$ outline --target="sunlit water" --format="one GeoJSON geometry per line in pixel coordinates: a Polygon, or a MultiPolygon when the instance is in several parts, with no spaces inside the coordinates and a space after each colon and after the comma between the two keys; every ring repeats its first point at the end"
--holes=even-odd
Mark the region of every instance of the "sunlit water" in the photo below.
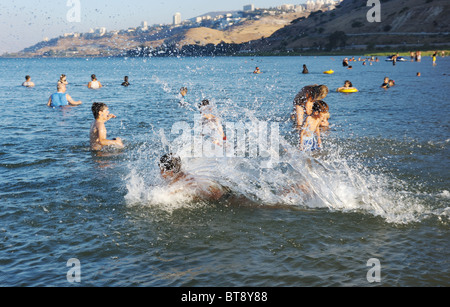
{"type": "Polygon", "coordinates": [[[343,69],[340,57],[238,57],[234,58],[112,59],[0,59],[0,108],[1,112],[0,131],[0,286],[71,286],[66,277],[68,259],[80,259],[82,286],[449,286],[449,143],[450,139],[449,120],[450,58],[438,58],[438,66],[432,67],[431,58],[424,58],[421,63],[392,63],[383,61],[364,66],[354,61],[352,70],[343,69]],[[268,168],[262,156],[224,157],[189,157],[190,143],[181,138],[176,123],[194,129],[198,103],[203,99],[211,99],[223,123],[244,124],[262,122],[279,127],[279,159],[268,168]],[[298,151],[298,138],[289,119],[293,98],[302,87],[310,84],[326,84],[331,90],[326,100],[331,110],[331,128],[323,132],[324,150],[312,156],[298,151]],[[219,184],[227,188],[228,196],[218,201],[198,201],[193,191],[168,186],[161,178],[157,163],[160,156],[170,151],[183,156],[183,170],[204,182],[219,184]],[[117,118],[106,123],[109,138],[123,137],[125,150],[94,153],[89,150],[89,128],[93,118],[90,108],[93,101],[105,102],[117,118]],[[50,109],[45,104],[56,88],[56,82],[63,73],[68,76],[68,94],[84,103],[76,108],[50,109]],[[381,264],[381,283],[369,283],[367,260],[377,258],[381,264]],[[94,72],[105,86],[96,92],[85,87],[94,72]],[[346,79],[361,91],[353,94],[336,93],[346,79]],[[379,88],[385,75],[394,79],[397,85],[387,90],[379,88]],[[188,86],[187,105],[180,106],[179,88],[188,86]],[[20,86],[28,73],[37,86],[31,90],[20,86]],[[132,86],[125,88],[120,86],[126,74],[132,86]],[[308,65],[310,75],[301,74],[302,64],[308,65]],[[257,65],[263,73],[258,75],[251,74],[257,65]],[[308,187],[306,192],[294,187],[300,185],[308,187]],[[336,71],[333,75],[322,74],[329,69],[336,71]]]}

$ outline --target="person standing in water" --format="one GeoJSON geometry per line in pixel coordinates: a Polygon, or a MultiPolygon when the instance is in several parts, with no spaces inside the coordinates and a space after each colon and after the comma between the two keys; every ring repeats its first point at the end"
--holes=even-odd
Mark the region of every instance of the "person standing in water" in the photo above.
{"type": "Polygon", "coordinates": [[[217,145],[221,145],[221,140],[226,141],[227,139],[220,120],[217,116],[213,114],[214,112],[213,108],[210,104],[208,99],[204,99],[199,105],[199,111],[200,111],[203,130],[205,129],[211,136],[213,140],[213,143],[217,145]]]}
{"type": "Polygon", "coordinates": [[[320,127],[329,127],[330,125],[329,120],[331,116],[329,111],[329,107],[327,103],[321,100],[319,100],[316,102],[320,105],[321,109],[320,116],[321,120],[320,127]]]}
{"type": "Polygon", "coordinates": [[[28,74],[25,78],[26,81],[22,84],[23,87],[27,87],[30,88],[35,87],[35,85],[31,80],[31,78],[28,74]]]}
{"type": "Polygon", "coordinates": [[[97,80],[97,78],[95,74],[91,75],[91,80],[88,84],[88,88],[91,89],[99,89],[103,87],[101,83],[97,80]]]}
{"type": "Polygon", "coordinates": [[[70,95],[66,93],[66,86],[62,83],[58,83],[57,86],[57,92],[51,95],[46,106],[53,107],[75,106],[81,105],[83,103],[80,101],[74,101],[70,95]]]}
{"type": "Polygon", "coordinates": [[[105,125],[105,123],[111,119],[116,118],[116,116],[110,113],[107,105],[103,103],[94,102],[92,106],[92,112],[95,119],[91,126],[90,131],[90,146],[91,150],[96,151],[100,151],[106,146],[112,146],[120,149],[124,147],[122,140],[118,138],[111,140],[107,140],[107,131],[105,125]]]}
{"type": "Polygon", "coordinates": [[[304,63],[303,68],[302,74],[303,73],[304,74],[308,74],[309,72],[309,71],[306,65],[304,63]]]}
{"type": "Polygon", "coordinates": [[[131,85],[129,82],[129,78],[130,77],[126,76],[124,77],[124,81],[121,85],[125,87],[127,87],[131,85]]]}
{"type": "Polygon", "coordinates": [[[67,78],[65,74],[63,74],[60,76],[60,80],[59,78],[58,83],[65,84],[63,85],[68,85],[67,78]]]}
{"type": "Polygon", "coordinates": [[[295,122],[298,129],[302,128],[305,121],[306,117],[312,114],[312,108],[315,101],[322,100],[326,98],[329,92],[328,86],[323,85],[311,85],[305,87],[298,93],[294,99],[294,109],[292,117],[295,122]]]}
{"type": "Polygon", "coordinates": [[[321,106],[316,101],[312,108],[312,115],[308,116],[302,129],[300,135],[300,149],[303,151],[314,151],[322,148],[322,143],[320,131],[320,126],[322,121],[321,116],[321,106]]]}

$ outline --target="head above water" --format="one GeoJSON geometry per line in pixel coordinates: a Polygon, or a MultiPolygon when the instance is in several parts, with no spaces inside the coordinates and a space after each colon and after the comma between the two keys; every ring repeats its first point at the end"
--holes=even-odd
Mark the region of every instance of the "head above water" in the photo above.
{"type": "Polygon", "coordinates": [[[160,168],[161,172],[172,172],[175,174],[177,174],[181,172],[181,158],[173,155],[171,152],[170,154],[166,154],[160,158],[160,162],[158,164],[160,168]]]}
{"type": "Polygon", "coordinates": [[[97,75],[93,74],[92,73],[91,78],[93,81],[98,79],[96,77],[96,76],[97,75]]]}
{"type": "Polygon", "coordinates": [[[32,77],[28,75],[26,76],[25,77],[26,81],[29,81],[31,78],[32,77]]]}
{"type": "Polygon", "coordinates": [[[95,119],[99,119],[100,113],[101,112],[108,108],[108,106],[104,103],[94,102],[92,106],[92,109],[93,115],[95,119]]]}
{"type": "Polygon", "coordinates": [[[327,86],[325,85],[320,85],[314,88],[314,100],[322,100],[326,98],[329,93],[329,90],[327,86]]]}
{"type": "Polygon", "coordinates": [[[199,105],[199,108],[210,105],[210,103],[208,99],[204,99],[199,105]]]}
{"type": "Polygon", "coordinates": [[[312,111],[314,115],[317,111],[318,114],[316,115],[320,115],[320,114],[322,111],[322,105],[320,103],[316,102],[315,102],[312,108],[312,111]]]}
{"type": "Polygon", "coordinates": [[[316,102],[320,105],[321,111],[319,112],[324,113],[330,112],[329,111],[329,107],[327,103],[324,101],[320,100],[316,102]]]}

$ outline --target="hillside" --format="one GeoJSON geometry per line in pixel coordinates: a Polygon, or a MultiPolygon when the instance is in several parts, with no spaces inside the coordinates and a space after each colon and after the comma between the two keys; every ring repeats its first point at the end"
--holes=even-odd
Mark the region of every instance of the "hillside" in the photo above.
{"type": "Polygon", "coordinates": [[[277,31],[268,39],[253,42],[251,48],[255,50],[268,52],[289,50],[298,51],[309,49],[332,49],[338,47],[364,45],[372,46],[395,45],[415,45],[440,44],[450,44],[450,23],[450,1],[446,0],[381,0],[381,22],[368,23],[367,14],[371,8],[366,5],[368,1],[354,0],[344,0],[334,11],[313,13],[307,18],[300,18],[292,22],[292,24],[277,31]],[[341,31],[340,38],[335,31],[341,31]],[[335,35],[335,40],[331,39],[331,35],[335,35]]]}
{"type": "MultiPolygon", "coordinates": [[[[100,37],[92,34],[56,38],[46,42],[42,42],[22,51],[16,56],[27,57],[58,56],[63,57],[104,56],[142,56],[193,55],[222,55],[253,52],[262,53],[334,51],[341,49],[383,50],[398,46],[405,48],[450,45],[450,0],[381,0],[381,22],[368,22],[367,15],[370,9],[366,0],[344,0],[333,10],[296,13],[286,13],[260,16],[256,13],[246,16],[232,26],[221,28],[210,21],[194,25],[189,23],[179,26],[155,26],[145,31],[137,29],[130,31],[125,30],[112,32],[100,37]]],[[[221,15],[217,12],[211,15],[221,15]]]]}
{"type": "Polygon", "coordinates": [[[62,37],[53,39],[47,42],[42,42],[26,49],[21,52],[20,56],[34,57],[47,56],[78,56],[120,56],[125,54],[130,50],[141,48],[159,48],[162,46],[176,46],[180,48],[186,45],[204,46],[210,44],[216,45],[220,43],[240,44],[271,36],[273,33],[289,24],[294,20],[300,17],[308,15],[310,13],[289,13],[287,14],[272,16],[266,16],[256,19],[249,19],[232,26],[224,30],[219,30],[202,26],[203,27],[180,26],[176,27],[172,26],[165,26],[157,27],[145,32],[134,31],[130,33],[110,33],[101,37],[96,37],[92,35],[84,35],[77,37],[62,37]]]}

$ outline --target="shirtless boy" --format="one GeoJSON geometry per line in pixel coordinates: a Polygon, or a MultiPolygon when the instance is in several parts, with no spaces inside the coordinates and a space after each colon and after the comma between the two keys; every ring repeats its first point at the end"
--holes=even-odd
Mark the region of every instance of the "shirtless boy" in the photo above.
{"type": "Polygon", "coordinates": [[[90,133],[90,144],[91,150],[97,151],[101,150],[105,146],[113,146],[117,148],[123,148],[124,146],[122,140],[118,138],[111,140],[107,140],[107,131],[105,125],[106,122],[111,119],[117,117],[114,115],[109,113],[109,110],[106,104],[94,102],[92,107],[92,111],[95,119],[91,126],[90,133]]]}
{"type": "Polygon", "coordinates": [[[322,121],[321,116],[321,108],[320,104],[316,102],[313,106],[311,116],[308,116],[306,120],[300,135],[300,146],[302,151],[312,151],[320,149],[322,145],[320,130],[320,125],[322,121]]]}

